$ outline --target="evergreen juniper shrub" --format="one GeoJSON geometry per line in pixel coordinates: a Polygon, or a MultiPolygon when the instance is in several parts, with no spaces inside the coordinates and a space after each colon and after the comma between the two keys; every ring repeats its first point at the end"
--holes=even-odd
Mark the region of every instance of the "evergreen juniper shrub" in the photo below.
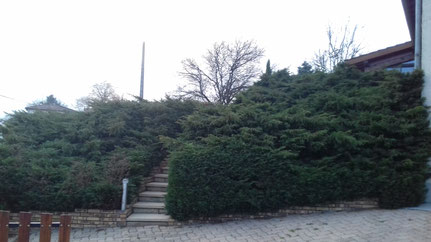
{"type": "Polygon", "coordinates": [[[430,155],[430,132],[426,108],[421,97],[423,74],[419,70],[409,75],[393,71],[383,71],[364,73],[341,66],[332,73],[312,73],[304,75],[291,75],[285,70],[264,75],[260,81],[237,97],[234,104],[228,106],[210,105],[192,114],[182,121],[183,133],[171,143],[176,143],[170,150],[170,168],[168,192],[166,205],[169,214],[180,220],[204,216],[213,216],[230,213],[269,211],[290,206],[299,206],[362,198],[378,198],[381,207],[392,208],[418,205],[424,198],[427,159],[430,155]]]}

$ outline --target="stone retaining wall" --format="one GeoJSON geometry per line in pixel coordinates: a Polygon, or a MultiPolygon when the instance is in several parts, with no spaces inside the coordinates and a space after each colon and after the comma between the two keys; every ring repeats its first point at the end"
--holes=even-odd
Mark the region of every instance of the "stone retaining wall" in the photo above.
{"type": "Polygon", "coordinates": [[[175,222],[174,225],[179,225],[195,223],[217,223],[221,222],[234,221],[246,219],[262,219],[279,217],[283,217],[289,215],[308,214],[325,212],[332,211],[336,212],[343,211],[350,211],[370,209],[378,209],[378,199],[360,199],[353,201],[344,201],[327,204],[318,205],[314,206],[296,206],[290,207],[273,212],[262,212],[254,214],[245,214],[223,215],[215,217],[208,217],[210,218],[203,217],[183,222],[175,222]]]}
{"type": "MultiPolygon", "coordinates": [[[[264,212],[253,214],[233,214],[207,218],[203,217],[186,221],[175,221],[169,224],[171,225],[183,225],[197,223],[216,223],[248,219],[261,219],[279,217],[296,214],[308,214],[332,211],[348,211],[370,209],[374,209],[378,208],[378,203],[377,199],[362,199],[354,201],[345,201],[328,204],[312,206],[300,206],[290,207],[273,212],[264,212]]],[[[60,214],[67,214],[72,216],[72,228],[88,228],[117,227],[126,226],[126,218],[133,212],[129,206],[125,212],[118,210],[83,209],[77,209],[73,212],[65,213],[55,212],[51,212],[53,215],[53,222],[58,222],[59,220],[60,214]]],[[[33,214],[32,221],[36,222],[40,222],[40,211],[29,211],[33,214]]],[[[15,222],[19,222],[19,213],[10,213],[10,221],[15,222]]]]}
{"type": "MultiPolygon", "coordinates": [[[[59,212],[47,212],[53,214],[53,222],[59,222],[61,213],[62,214],[72,215],[72,228],[88,228],[107,227],[111,227],[126,226],[126,219],[131,213],[131,209],[129,208],[124,212],[117,210],[111,210],[89,209],[77,209],[73,212],[67,212],[63,213],[59,212]]],[[[45,212],[37,211],[30,211],[32,214],[32,222],[40,222],[40,214],[45,212]]],[[[10,213],[10,222],[19,222],[19,213],[10,213]]]]}

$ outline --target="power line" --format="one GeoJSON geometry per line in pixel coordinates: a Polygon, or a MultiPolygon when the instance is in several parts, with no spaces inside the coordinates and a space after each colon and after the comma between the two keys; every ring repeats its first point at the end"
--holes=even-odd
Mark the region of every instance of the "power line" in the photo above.
{"type": "Polygon", "coordinates": [[[30,102],[26,101],[25,101],[14,98],[4,95],[0,94],[0,97],[11,100],[15,102],[22,103],[23,105],[23,103],[27,104],[30,102]]]}
{"type": "Polygon", "coordinates": [[[0,97],[6,98],[12,100],[17,101],[15,99],[4,95],[0,94],[0,97]]]}

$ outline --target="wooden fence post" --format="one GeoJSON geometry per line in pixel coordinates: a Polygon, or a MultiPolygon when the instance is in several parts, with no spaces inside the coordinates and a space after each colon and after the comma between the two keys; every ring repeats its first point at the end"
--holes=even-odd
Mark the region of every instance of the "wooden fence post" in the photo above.
{"type": "Polygon", "coordinates": [[[7,211],[1,211],[0,209],[0,242],[8,242],[9,222],[9,212],[7,211]]]}
{"type": "Polygon", "coordinates": [[[39,242],[50,242],[51,240],[51,234],[52,218],[52,214],[41,214],[40,229],[40,238],[39,242]]]}
{"type": "Polygon", "coordinates": [[[59,237],[59,242],[70,242],[71,224],[71,220],[72,220],[70,215],[61,215],[60,218],[59,237]]]}
{"type": "Polygon", "coordinates": [[[30,227],[32,214],[27,212],[20,212],[19,217],[19,221],[18,238],[18,242],[27,242],[29,241],[30,233],[30,227]]]}

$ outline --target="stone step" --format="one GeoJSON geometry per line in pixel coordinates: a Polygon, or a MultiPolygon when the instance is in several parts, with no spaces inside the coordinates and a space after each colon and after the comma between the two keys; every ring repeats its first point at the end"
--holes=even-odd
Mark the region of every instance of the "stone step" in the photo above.
{"type": "Polygon", "coordinates": [[[162,202],[138,202],[133,205],[133,212],[136,213],[159,214],[166,214],[165,204],[162,202]]]}
{"type": "Polygon", "coordinates": [[[146,186],[145,189],[147,191],[154,191],[163,192],[167,192],[167,187],[160,187],[146,186]]]}
{"type": "Polygon", "coordinates": [[[151,182],[146,184],[146,190],[149,191],[156,191],[165,192],[167,191],[168,183],[164,182],[151,182]]]}
{"type": "Polygon", "coordinates": [[[169,167],[162,167],[161,169],[163,174],[168,174],[169,170],[169,167]]]}
{"type": "Polygon", "coordinates": [[[166,182],[167,184],[168,180],[168,174],[156,174],[152,177],[155,179],[152,179],[156,182],[166,182]]]}
{"type": "Polygon", "coordinates": [[[165,192],[150,191],[146,191],[139,194],[139,201],[142,202],[163,202],[165,201],[165,197],[167,193],[165,192]]]}
{"type": "Polygon", "coordinates": [[[140,188],[145,191],[139,194],[139,201],[133,205],[133,212],[127,219],[127,226],[132,226],[165,225],[174,225],[175,221],[168,215],[165,206],[165,198],[168,185],[168,173],[169,169],[167,166],[167,162],[163,162],[161,167],[153,169],[150,177],[143,181],[140,188]]]}
{"type": "Polygon", "coordinates": [[[169,215],[161,214],[150,214],[136,213],[132,213],[127,219],[127,225],[130,226],[136,226],[157,225],[169,225],[174,223],[174,221],[169,215]]]}

